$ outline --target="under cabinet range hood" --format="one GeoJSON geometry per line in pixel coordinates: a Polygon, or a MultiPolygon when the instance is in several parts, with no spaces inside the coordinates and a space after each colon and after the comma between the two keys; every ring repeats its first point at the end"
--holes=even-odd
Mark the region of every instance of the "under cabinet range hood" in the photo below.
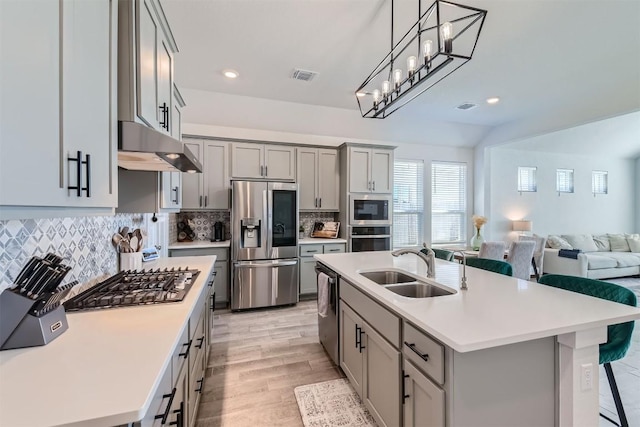
{"type": "Polygon", "coordinates": [[[118,166],[129,170],[152,171],[164,171],[173,172],[178,171],[196,173],[202,173],[202,165],[191,151],[181,142],[163,133],[139,123],[128,121],[118,121],[118,166]]]}

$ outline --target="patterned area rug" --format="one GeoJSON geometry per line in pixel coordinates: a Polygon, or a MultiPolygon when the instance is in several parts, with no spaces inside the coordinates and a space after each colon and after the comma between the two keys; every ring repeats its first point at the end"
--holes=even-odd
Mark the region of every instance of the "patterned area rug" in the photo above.
{"type": "Polygon", "coordinates": [[[302,418],[305,427],[377,427],[376,423],[361,401],[355,390],[350,385],[346,378],[328,381],[296,387],[294,391],[302,418]]]}

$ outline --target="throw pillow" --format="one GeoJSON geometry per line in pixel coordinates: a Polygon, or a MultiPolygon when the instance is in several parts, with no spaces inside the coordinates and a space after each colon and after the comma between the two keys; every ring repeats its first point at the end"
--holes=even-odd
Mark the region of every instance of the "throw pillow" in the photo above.
{"type": "Polygon", "coordinates": [[[636,234],[632,234],[634,235],[627,235],[627,242],[631,251],[632,252],[636,253],[640,253],[640,235],[636,234]]]}
{"type": "Polygon", "coordinates": [[[609,239],[612,252],[630,252],[630,248],[625,236],[621,234],[608,234],[609,239]]]}
{"type": "Polygon", "coordinates": [[[547,244],[550,248],[557,249],[573,249],[573,248],[566,240],[559,236],[555,235],[549,235],[548,239],[547,240],[547,244]]]}
{"type": "Polygon", "coordinates": [[[609,239],[607,235],[600,235],[596,236],[593,236],[594,243],[595,243],[598,249],[598,251],[611,251],[611,249],[609,239]]]}
{"type": "Polygon", "coordinates": [[[580,234],[573,235],[561,235],[574,249],[578,249],[584,252],[594,252],[598,251],[598,248],[594,242],[592,235],[588,234],[580,235],[580,234]]]}

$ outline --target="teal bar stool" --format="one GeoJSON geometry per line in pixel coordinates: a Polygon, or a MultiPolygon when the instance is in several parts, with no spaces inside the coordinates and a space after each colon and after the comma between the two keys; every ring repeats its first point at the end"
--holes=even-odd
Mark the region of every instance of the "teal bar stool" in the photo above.
{"type": "MultiPolygon", "coordinates": [[[[454,257],[454,253],[451,251],[440,249],[432,248],[435,254],[435,258],[442,259],[446,261],[452,261],[454,257]]],[[[420,251],[426,254],[428,252],[424,249],[420,251]]]]}
{"type": "Polygon", "coordinates": [[[512,265],[504,261],[495,260],[486,258],[482,258],[466,257],[466,265],[468,266],[482,269],[496,273],[508,276],[513,276],[513,270],[512,265]]]}
{"type": "MultiPolygon", "coordinates": [[[[607,341],[599,346],[599,364],[603,364],[612,393],[619,418],[620,425],[601,413],[600,415],[617,426],[625,427],[629,426],[614,375],[610,363],[624,357],[630,345],[634,326],[634,321],[608,326],[607,341]]],[[[592,279],[563,275],[547,274],[540,278],[539,283],[575,292],[632,306],[637,306],[637,297],[630,289],[614,284],[592,279]]]]}

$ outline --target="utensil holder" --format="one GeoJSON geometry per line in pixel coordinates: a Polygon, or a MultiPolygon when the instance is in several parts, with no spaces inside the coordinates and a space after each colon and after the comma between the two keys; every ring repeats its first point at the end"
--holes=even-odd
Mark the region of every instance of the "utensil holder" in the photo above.
{"type": "Polygon", "coordinates": [[[63,305],[39,317],[29,313],[33,308],[35,301],[27,297],[5,289],[0,295],[0,350],[4,350],[46,345],[68,329],[68,323],[63,305]]]}
{"type": "Polygon", "coordinates": [[[142,263],[143,259],[142,256],[142,252],[132,252],[130,253],[120,253],[120,271],[125,271],[142,270],[142,263]]]}

